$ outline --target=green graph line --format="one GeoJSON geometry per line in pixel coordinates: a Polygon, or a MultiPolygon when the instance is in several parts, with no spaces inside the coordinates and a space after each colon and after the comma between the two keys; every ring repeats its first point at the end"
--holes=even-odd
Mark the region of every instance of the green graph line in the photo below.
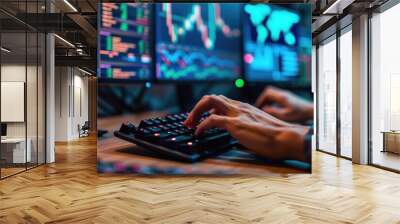
{"type": "Polygon", "coordinates": [[[107,68],[107,76],[108,78],[112,78],[113,77],[113,73],[112,68],[107,68]]]}
{"type": "MultiPolygon", "coordinates": [[[[128,7],[126,3],[121,3],[120,9],[121,11],[121,20],[127,20],[128,18],[128,7]]],[[[126,22],[122,22],[120,28],[121,30],[126,31],[128,30],[128,24],[126,22]]]]}
{"type": "Polygon", "coordinates": [[[113,47],[112,42],[112,36],[107,36],[106,41],[106,48],[108,51],[112,51],[113,47]]]}
{"type": "Polygon", "coordinates": [[[142,55],[143,54],[145,50],[145,44],[143,40],[142,40],[138,42],[138,45],[139,51],[142,55]]]}
{"type": "Polygon", "coordinates": [[[215,10],[214,9],[214,4],[210,4],[209,2],[208,7],[208,17],[209,35],[209,41],[208,45],[210,49],[213,49],[215,43],[216,37],[216,27],[214,17],[215,10]]]}
{"type": "Polygon", "coordinates": [[[140,25],[141,26],[137,26],[137,33],[139,34],[143,34],[144,32],[144,27],[140,25]]]}
{"type": "Polygon", "coordinates": [[[194,73],[194,78],[204,80],[210,76],[213,76],[217,78],[231,77],[232,75],[232,71],[230,70],[226,70],[216,67],[212,67],[201,69],[196,65],[191,65],[185,68],[181,69],[176,69],[176,70],[168,68],[168,66],[164,64],[163,64],[161,65],[160,66],[160,72],[163,73],[165,78],[168,79],[172,79],[174,80],[186,77],[193,73],[194,73]]]}

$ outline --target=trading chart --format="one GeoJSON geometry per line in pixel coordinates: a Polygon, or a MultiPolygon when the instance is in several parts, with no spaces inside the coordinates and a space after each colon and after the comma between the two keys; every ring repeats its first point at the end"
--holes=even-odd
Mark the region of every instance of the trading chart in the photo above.
{"type": "Polygon", "coordinates": [[[245,4],[244,9],[245,16],[243,29],[244,35],[244,54],[243,58],[245,66],[246,75],[249,81],[270,81],[274,82],[289,81],[305,81],[307,74],[311,74],[310,70],[311,50],[311,41],[309,20],[311,20],[311,10],[309,6],[301,4],[292,6],[285,5],[263,4],[245,4]]]}
{"type": "Polygon", "coordinates": [[[156,65],[156,70],[157,78],[163,80],[232,80],[238,77],[241,72],[241,40],[240,23],[241,5],[237,3],[226,3],[222,4],[218,3],[160,3],[156,5],[156,24],[157,28],[156,49],[157,58],[156,65]]]}
{"type": "Polygon", "coordinates": [[[152,12],[150,4],[140,3],[102,3],[100,6],[101,17],[100,24],[99,39],[100,43],[99,56],[99,71],[98,73],[100,78],[119,79],[147,80],[151,78],[152,73],[151,42],[151,23],[152,12]]]}

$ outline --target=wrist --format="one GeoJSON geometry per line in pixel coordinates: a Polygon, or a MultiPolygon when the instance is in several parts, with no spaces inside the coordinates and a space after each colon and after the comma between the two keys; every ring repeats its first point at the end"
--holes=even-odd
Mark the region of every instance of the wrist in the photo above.
{"type": "Polygon", "coordinates": [[[275,138],[277,145],[280,145],[281,155],[281,159],[291,159],[303,161],[307,161],[307,156],[304,151],[305,143],[305,138],[310,129],[309,127],[299,125],[295,125],[297,126],[284,127],[279,131],[275,138]]]}
{"type": "Polygon", "coordinates": [[[313,120],[314,116],[314,105],[310,103],[311,104],[307,106],[305,110],[306,118],[306,120],[313,120]]]}

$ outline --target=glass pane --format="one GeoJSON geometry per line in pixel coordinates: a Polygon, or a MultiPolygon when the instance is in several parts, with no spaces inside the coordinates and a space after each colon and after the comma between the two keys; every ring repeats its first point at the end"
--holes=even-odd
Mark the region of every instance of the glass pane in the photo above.
{"type": "Polygon", "coordinates": [[[318,51],[318,122],[318,149],[332,153],[336,153],[336,41],[335,37],[332,37],[331,40],[319,46],[318,51]]]}
{"type": "Polygon", "coordinates": [[[340,40],[340,98],[340,112],[341,130],[340,143],[341,155],[347,157],[352,158],[352,34],[351,30],[341,35],[340,40]]]}
{"type": "Polygon", "coordinates": [[[45,61],[46,57],[45,50],[45,34],[40,33],[38,37],[39,38],[38,53],[39,62],[38,65],[38,164],[41,164],[45,163],[45,107],[45,61]]]}
{"type": "MultiPolygon", "coordinates": [[[[7,176],[34,166],[45,161],[44,137],[45,119],[45,83],[44,74],[45,54],[44,50],[45,42],[45,38],[44,34],[38,34],[36,30],[32,30],[23,23],[0,12],[1,50],[1,72],[2,99],[5,98],[0,109],[2,113],[3,128],[0,161],[2,177],[7,176]]],[[[10,1],[0,1],[0,7],[5,7],[12,12],[19,13],[16,17],[25,18],[23,13],[43,13],[45,9],[45,0],[31,1],[10,1]]],[[[30,15],[33,17],[27,17],[28,20],[40,18],[39,17],[30,15]]]]}
{"type": "MultiPolygon", "coordinates": [[[[317,69],[317,48],[314,44],[312,47],[312,64],[311,62],[312,68],[312,91],[314,94],[314,99],[317,92],[316,87],[317,87],[316,83],[317,69]]],[[[312,150],[316,150],[317,149],[316,144],[316,138],[317,134],[316,130],[317,118],[316,114],[317,110],[315,109],[317,105],[317,103],[315,99],[314,102],[314,110],[313,117],[314,131],[312,139],[312,150]]]]}
{"type": "Polygon", "coordinates": [[[2,48],[8,50],[1,50],[1,120],[3,125],[6,124],[6,133],[2,133],[3,136],[1,141],[2,177],[8,176],[16,173],[25,170],[26,163],[27,159],[30,160],[30,151],[26,152],[26,134],[25,105],[26,73],[26,32],[3,32],[1,35],[1,42],[2,48]]]}
{"type": "Polygon", "coordinates": [[[398,21],[400,21],[400,3],[392,8],[380,14],[374,15],[371,21],[372,23],[372,50],[372,69],[371,86],[372,90],[371,109],[371,118],[372,124],[371,128],[372,140],[372,163],[393,169],[400,170],[400,105],[399,101],[400,89],[400,64],[398,58],[398,52],[400,52],[400,46],[398,42],[400,35],[397,29],[393,29],[393,27],[398,27],[398,21]]]}
{"type": "MultiPolygon", "coordinates": [[[[28,164],[28,168],[37,166],[38,162],[38,72],[39,74],[38,65],[39,61],[38,52],[39,39],[38,34],[35,30],[28,30],[27,39],[28,46],[27,79],[27,110],[27,140],[30,145],[31,155],[31,160],[28,164]]],[[[27,2],[26,12],[31,13],[39,13],[39,4],[36,0],[31,2],[27,2]]],[[[32,20],[38,20],[38,16],[34,16],[29,18],[32,20]]],[[[38,23],[38,21],[31,21],[35,23],[38,23]]]]}
{"type": "Polygon", "coordinates": [[[27,89],[27,109],[27,139],[28,145],[27,149],[32,153],[28,153],[29,158],[28,159],[28,168],[33,167],[37,165],[38,155],[38,143],[37,139],[38,125],[38,86],[37,88],[38,80],[38,66],[37,68],[38,60],[38,48],[37,50],[38,42],[38,37],[36,32],[27,32],[28,44],[28,51],[27,74],[27,83],[26,81],[27,89]]]}

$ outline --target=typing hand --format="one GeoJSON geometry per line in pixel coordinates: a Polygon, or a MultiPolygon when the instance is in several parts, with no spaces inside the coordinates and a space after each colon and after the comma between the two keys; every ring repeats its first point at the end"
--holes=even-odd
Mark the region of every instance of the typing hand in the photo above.
{"type": "Polygon", "coordinates": [[[308,120],[313,119],[313,104],[304,100],[299,97],[288,91],[284,90],[274,87],[266,87],[262,93],[258,98],[256,102],[256,106],[266,112],[282,120],[290,122],[303,122],[308,120]]]}
{"type": "Polygon", "coordinates": [[[202,98],[193,109],[184,123],[185,126],[192,127],[197,126],[195,134],[200,135],[207,129],[215,127],[225,129],[244,146],[249,150],[259,155],[272,159],[294,159],[308,161],[304,152],[304,138],[309,128],[304,126],[290,124],[278,119],[251,105],[230,99],[224,96],[209,95],[202,98]],[[199,120],[204,112],[212,111],[212,114],[199,124],[199,120]]]}

